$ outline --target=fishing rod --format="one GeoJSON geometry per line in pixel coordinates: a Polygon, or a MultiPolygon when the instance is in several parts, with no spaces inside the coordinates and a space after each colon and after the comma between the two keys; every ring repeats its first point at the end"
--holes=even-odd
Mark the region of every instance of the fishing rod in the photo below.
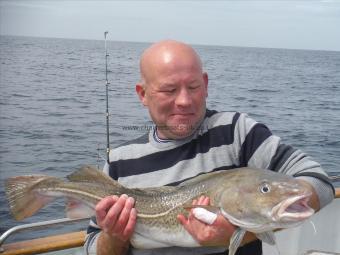
{"type": "Polygon", "coordinates": [[[109,31],[105,31],[104,33],[105,43],[105,68],[106,86],[106,123],[107,141],[106,153],[107,157],[107,163],[109,163],[110,146],[109,133],[109,111],[108,94],[108,87],[110,83],[109,84],[108,77],[108,58],[109,54],[107,52],[107,46],[106,39],[108,32],[109,31]]]}

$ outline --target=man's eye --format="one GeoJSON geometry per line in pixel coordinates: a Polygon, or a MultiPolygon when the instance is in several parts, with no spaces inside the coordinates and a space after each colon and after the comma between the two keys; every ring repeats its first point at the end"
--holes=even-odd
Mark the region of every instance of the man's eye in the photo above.
{"type": "Polygon", "coordinates": [[[164,90],[161,92],[170,93],[174,93],[175,91],[175,89],[166,89],[168,90],[164,90]]]}
{"type": "Polygon", "coordinates": [[[189,89],[191,90],[195,90],[199,88],[201,86],[197,85],[195,86],[190,86],[189,89]]]}

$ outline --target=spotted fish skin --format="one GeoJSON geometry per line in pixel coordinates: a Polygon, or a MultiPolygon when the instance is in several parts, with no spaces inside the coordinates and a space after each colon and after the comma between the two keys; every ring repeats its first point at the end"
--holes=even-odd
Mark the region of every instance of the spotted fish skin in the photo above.
{"type": "MultiPolygon", "coordinates": [[[[270,239],[271,235],[262,233],[267,233],[276,228],[283,228],[293,226],[312,215],[314,211],[306,204],[311,194],[307,186],[292,177],[267,170],[247,168],[241,168],[230,170],[224,170],[200,175],[173,187],[167,186],[154,188],[130,189],[121,185],[94,167],[85,166],[66,177],[67,181],[53,177],[38,175],[13,177],[6,181],[6,195],[8,199],[11,212],[15,219],[21,220],[34,214],[41,208],[56,198],[63,196],[68,199],[67,210],[69,217],[84,217],[94,215],[94,209],[97,203],[106,196],[127,194],[135,199],[135,207],[137,211],[137,223],[134,234],[131,239],[131,244],[137,248],[156,248],[173,246],[192,247],[200,246],[197,242],[182,226],[177,219],[178,214],[187,214],[186,208],[191,205],[193,200],[203,195],[210,197],[211,203],[210,207],[214,212],[219,212],[242,231],[235,231],[239,236],[234,236],[232,240],[241,240],[245,231],[255,232],[260,238],[270,239]]],[[[230,247],[236,251],[239,244],[230,247]]]]}

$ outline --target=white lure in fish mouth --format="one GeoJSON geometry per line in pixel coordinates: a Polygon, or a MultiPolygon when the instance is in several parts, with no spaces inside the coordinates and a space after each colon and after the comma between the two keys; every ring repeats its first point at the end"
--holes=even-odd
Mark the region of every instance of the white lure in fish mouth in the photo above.
{"type": "Polygon", "coordinates": [[[272,209],[272,216],[275,221],[286,222],[296,222],[301,221],[308,218],[314,214],[314,211],[308,204],[311,194],[309,194],[311,193],[307,194],[291,197],[281,202],[272,209]]]}

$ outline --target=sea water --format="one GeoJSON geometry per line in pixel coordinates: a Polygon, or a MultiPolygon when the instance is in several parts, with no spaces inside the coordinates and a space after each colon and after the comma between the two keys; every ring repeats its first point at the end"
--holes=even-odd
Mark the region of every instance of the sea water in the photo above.
{"type": "MultiPolygon", "coordinates": [[[[10,216],[4,192],[4,180],[12,176],[28,174],[44,174],[63,177],[85,164],[93,164],[101,168],[105,159],[106,141],[105,92],[105,52],[103,40],[81,40],[0,36],[0,233],[18,224],[10,216]]],[[[212,46],[195,46],[195,48],[201,56],[204,67],[209,76],[209,85],[208,108],[217,110],[245,112],[258,121],[266,124],[274,133],[282,137],[282,141],[306,152],[322,164],[327,172],[340,172],[340,52],[253,48],[212,46]]],[[[139,80],[138,61],[142,51],[150,44],[146,43],[118,42],[108,41],[109,69],[110,146],[114,147],[128,140],[144,134],[150,127],[148,112],[139,101],[134,89],[135,84],[139,80]]],[[[20,223],[28,223],[64,217],[63,200],[58,200],[31,217],[20,223]]],[[[29,232],[24,238],[35,236],[29,232]]],[[[81,230],[87,226],[77,226],[81,230]]]]}

